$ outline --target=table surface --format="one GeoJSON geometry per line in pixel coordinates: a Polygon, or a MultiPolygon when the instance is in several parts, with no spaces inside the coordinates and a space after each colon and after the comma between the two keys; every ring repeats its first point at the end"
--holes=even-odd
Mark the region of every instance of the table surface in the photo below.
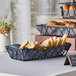
{"type": "Polygon", "coordinates": [[[71,67],[70,65],[66,66],[64,66],[65,57],[61,57],[49,59],[40,60],[30,61],[21,61],[15,60],[10,58],[7,52],[3,53],[0,53],[0,73],[8,74],[22,76],[54,76],[58,74],[64,73],[72,71],[75,71],[76,69],[76,67],[71,67]]]}

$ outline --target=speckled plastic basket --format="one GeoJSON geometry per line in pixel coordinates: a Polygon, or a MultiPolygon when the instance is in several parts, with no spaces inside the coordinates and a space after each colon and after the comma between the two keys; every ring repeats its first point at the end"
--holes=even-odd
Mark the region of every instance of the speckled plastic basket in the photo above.
{"type": "Polygon", "coordinates": [[[17,44],[6,46],[7,52],[8,50],[9,55],[11,58],[24,61],[33,60],[45,59],[57,57],[65,55],[68,51],[71,45],[70,43],[66,43],[63,45],[61,45],[58,47],[47,48],[47,50],[39,49],[29,49],[25,47],[23,48],[19,48],[19,46],[21,45],[17,44]]]}

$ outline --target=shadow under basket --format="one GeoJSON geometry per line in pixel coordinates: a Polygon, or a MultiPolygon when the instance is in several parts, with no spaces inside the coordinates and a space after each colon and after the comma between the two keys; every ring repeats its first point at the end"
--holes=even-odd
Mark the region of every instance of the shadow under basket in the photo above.
{"type": "Polygon", "coordinates": [[[57,47],[47,48],[47,50],[39,49],[29,49],[25,47],[21,48],[19,48],[20,45],[19,44],[15,44],[7,46],[6,45],[7,52],[8,50],[9,55],[11,58],[23,61],[36,60],[45,59],[57,57],[66,55],[66,54],[68,51],[71,45],[71,43],[67,43],[67,42],[63,45],[61,45],[57,47]]]}

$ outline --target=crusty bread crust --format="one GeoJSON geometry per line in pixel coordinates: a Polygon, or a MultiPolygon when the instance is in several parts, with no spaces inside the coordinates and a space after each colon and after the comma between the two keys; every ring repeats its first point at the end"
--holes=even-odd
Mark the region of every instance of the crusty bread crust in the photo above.
{"type": "Polygon", "coordinates": [[[66,25],[68,23],[75,23],[71,21],[64,21],[62,22],[66,25]]]}
{"type": "Polygon", "coordinates": [[[36,48],[40,47],[40,44],[37,40],[35,43],[36,48]]]}
{"type": "Polygon", "coordinates": [[[54,45],[54,41],[52,37],[50,38],[49,38],[51,46],[49,47],[53,47],[54,45]]]}
{"type": "Polygon", "coordinates": [[[57,38],[57,41],[56,46],[57,46],[61,45],[62,41],[61,38],[57,38]]]}
{"type": "Polygon", "coordinates": [[[54,45],[55,47],[57,42],[57,37],[55,36],[53,37],[54,45]]]}
{"type": "Polygon", "coordinates": [[[43,41],[40,46],[43,47],[49,47],[51,44],[49,39],[48,39],[44,41],[43,41]]]}
{"type": "Polygon", "coordinates": [[[66,41],[67,37],[67,34],[64,34],[62,38],[62,44],[61,42],[62,46],[66,41]]]}
{"type": "Polygon", "coordinates": [[[57,22],[55,21],[51,21],[47,24],[46,25],[46,26],[50,26],[57,25],[57,22]]]}
{"type": "Polygon", "coordinates": [[[66,25],[62,22],[58,22],[57,21],[58,25],[64,25],[62,26],[66,25]]]}
{"type": "Polygon", "coordinates": [[[29,41],[25,40],[21,45],[20,48],[25,47],[29,44],[29,41]]]}
{"type": "Polygon", "coordinates": [[[64,26],[67,26],[76,27],[76,24],[72,22],[70,23],[68,23],[64,26]]]}
{"type": "Polygon", "coordinates": [[[72,9],[76,9],[76,5],[71,5],[69,9],[72,10],[72,9]]]}
{"type": "Polygon", "coordinates": [[[64,4],[63,6],[63,10],[69,10],[70,5],[68,4],[64,4]]]}
{"type": "Polygon", "coordinates": [[[36,47],[35,42],[30,42],[32,43],[29,43],[26,47],[30,49],[35,48],[36,47]]]}

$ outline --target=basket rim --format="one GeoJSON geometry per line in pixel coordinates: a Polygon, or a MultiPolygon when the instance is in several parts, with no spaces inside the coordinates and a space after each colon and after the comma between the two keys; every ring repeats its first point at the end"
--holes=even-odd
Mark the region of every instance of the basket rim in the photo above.
{"type": "Polygon", "coordinates": [[[39,27],[49,27],[60,28],[67,28],[76,29],[75,27],[69,26],[68,26],[56,25],[51,26],[50,24],[50,26],[46,26],[46,24],[39,24],[41,25],[36,25],[37,27],[41,26],[39,27]]]}

